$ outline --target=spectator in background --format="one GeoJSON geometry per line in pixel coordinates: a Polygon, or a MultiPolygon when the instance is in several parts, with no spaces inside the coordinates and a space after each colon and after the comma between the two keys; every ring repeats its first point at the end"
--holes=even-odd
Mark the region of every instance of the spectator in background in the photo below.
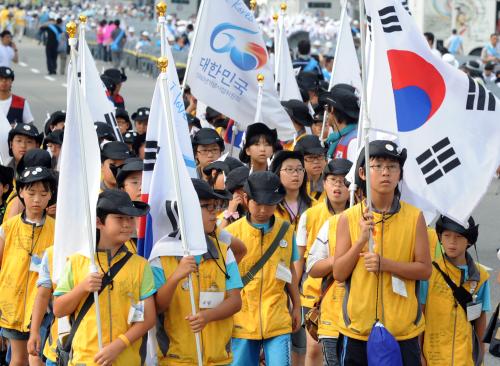
{"type": "Polygon", "coordinates": [[[137,43],[136,42],[135,48],[136,52],[140,52],[139,53],[143,52],[144,48],[151,45],[151,40],[147,31],[143,31],[141,34],[141,37],[137,43]]]}
{"type": "Polygon", "coordinates": [[[433,33],[429,32],[425,32],[424,35],[427,41],[432,52],[433,53],[438,57],[441,58],[441,54],[437,48],[435,48],[435,37],[433,33]]]}
{"type": "Polygon", "coordinates": [[[18,50],[15,44],[12,40],[12,34],[8,30],[4,30],[4,31],[0,33],[0,66],[11,67],[12,62],[17,63],[18,61],[18,50]]]}
{"type": "Polygon", "coordinates": [[[127,39],[125,31],[120,27],[120,20],[114,20],[115,29],[112,31],[111,36],[112,41],[110,46],[112,57],[113,64],[115,68],[120,68],[121,66],[123,55],[123,49],[127,39]]]}
{"type": "Polygon", "coordinates": [[[23,37],[26,24],[26,13],[23,7],[22,6],[18,6],[14,13],[15,32],[16,38],[18,42],[21,42],[23,37]]]}
{"type": "Polygon", "coordinates": [[[494,74],[495,64],[491,62],[489,62],[484,66],[484,70],[482,74],[482,76],[484,80],[486,83],[491,82],[495,82],[496,78],[496,75],[494,74]]]}
{"type": "Polygon", "coordinates": [[[452,34],[445,42],[445,46],[448,50],[449,53],[455,56],[459,55],[463,55],[464,52],[463,47],[463,41],[462,37],[458,34],[456,29],[452,29],[452,34]]]}
{"type": "Polygon", "coordinates": [[[62,20],[58,18],[58,25],[52,18],[48,24],[40,27],[40,31],[46,35],[46,41],[45,45],[46,49],[46,58],[48,73],[50,75],[55,75],[57,70],[57,62],[59,42],[61,36],[63,31],[60,27],[62,20]]]}
{"type": "Polygon", "coordinates": [[[181,52],[187,50],[189,47],[188,42],[189,42],[186,35],[183,35],[175,37],[175,43],[173,47],[172,46],[173,51],[176,51],[181,52]]]}
{"type": "Polygon", "coordinates": [[[324,79],[325,80],[329,82],[332,74],[334,57],[332,56],[327,55],[323,57],[324,63],[324,65],[322,69],[322,71],[324,79]]]}
{"type": "Polygon", "coordinates": [[[491,62],[496,63],[500,62],[500,51],[498,45],[498,35],[494,33],[490,35],[490,43],[486,44],[481,53],[481,59],[484,64],[491,62]]]}
{"type": "Polygon", "coordinates": [[[293,61],[293,68],[295,69],[300,68],[300,71],[316,73],[322,80],[323,74],[320,66],[317,60],[310,56],[311,49],[311,45],[309,40],[301,40],[298,44],[298,58],[293,61]]]}
{"type": "Polygon", "coordinates": [[[111,53],[110,46],[112,42],[112,33],[116,27],[113,21],[109,21],[109,23],[108,24],[104,26],[103,35],[103,44],[105,52],[104,55],[103,61],[107,62],[112,60],[111,57],[111,53]]]}
{"type": "Polygon", "coordinates": [[[98,45],[98,59],[104,60],[105,51],[105,47],[103,43],[104,41],[104,30],[106,26],[106,20],[101,20],[98,27],[97,26],[96,37],[96,41],[98,45]]]}

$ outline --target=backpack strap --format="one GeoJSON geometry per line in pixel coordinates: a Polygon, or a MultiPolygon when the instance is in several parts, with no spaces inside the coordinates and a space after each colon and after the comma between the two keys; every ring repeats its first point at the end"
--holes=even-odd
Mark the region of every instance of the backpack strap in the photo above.
{"type": "Polygon", "coordinates": [[[279,245],[280,242],[290,227],[290,222],[284,221],[277,235],[274,239],[270,246],[263,255],[252,267],[242,278],[243,286],[246,286],[255,276],[259,272],[274,253],[279,245]]]}
{"type": "Polygon", "coordinates": [[[451,279],[439,266],[436,262],[433,262],[433,266],[439,271],[445,281],[451,289],[455,299],[466,312],[467,310],[467,304],[473,301],[473,297],[465,288],[461,286],[457,286],[451,279]]]}
{"type": "MultiPolygon", "coordinates": [[[[71,327],[70,333],[63,346],[64,351],[70,352],[72,344],[73,339],[80,324],[84,317],[90,309],[94,302],[94,294],[90,293],[81,308],[76,318],[71,327]]],[[[118,261],[110,268],[109,273],[104,275],[102,283],[101,288],[98,292],[99,295],[107,286],[111,284],[113,279],[132,256],[132,252],[127,252],[123,258],[118,261]]]]}

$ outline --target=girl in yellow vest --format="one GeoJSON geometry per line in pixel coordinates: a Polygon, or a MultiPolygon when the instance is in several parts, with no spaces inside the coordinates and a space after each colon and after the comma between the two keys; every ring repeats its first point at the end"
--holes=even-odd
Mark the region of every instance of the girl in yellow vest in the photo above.
{"type": "Polygon", "coordinates": [[[486,312],[491,311],[489,275],[483,266],[473,260],[467,249],[476,243],[478,235],[478,226],[470,216],[467,228],[445,216],[441,216],[436,223],[436,230],[445,253],[433,262],[434,267],[430,279],[421,283],[420,294],[426,320],[426,325],[423,340],[423,364],[428,366],[451,365],[460,365],[473,366],[482,364],[484,353],[484,346],[482,342],[486,326],[486,312]],[[450,286],[451,282],[457,287],[462,287],[469,296],[462,300],[456,299],[450,286]]]}
{"type": "Polygon", "coordinates": [[[227,227],[227,231],[243,241],[247,247],[247,253],[238,266],[243,275],[242,306],[241,311],[234,316],[233,341],[232,339],[233,359],[232,366],[258,366],[261,349],[263,349],[267,365],[275,365],[286,366],[290,365],[290,334],[298,330],[301,325],[300,301],[294,264],[298,257],[293,229],[288,222],[273,215],[277,205],[285,196],[285,190],[277,176],[271,172],[255,172],[250,175],[244,187],[246,200],[249,212],[247,216],[240,219],[227,227]],[[292,307],[289,311],[289,300],[291,300],[292,307]]]}
{"type": "MultiPolygon", "coordinates": [[[[330,274],[332,270],[331,263],[326,265],[325,271],[322,271],[319,275],[315,273],[315,278],[308,275],[302,276],[305,260],[308,260],[308,268],[312,267],[317,261],[324,260],[329,257],[328,248],[328,236],[323,240],[318,240],[317,237],[323,226],[327,226],[328,220],[331,216],[342,213],[347,207],[349,198],[349,193],[347,184],[345,177],[351,168],[352,164],[349,160],[343,159],[333,159],[328,163],[323,172],[324,187],[327,197],[320,203],[309,209],[301,216],[298,227],[297,236],[297,244],[299,251],[300,260],[296,263],[296,271],[303,279],[301,295],[301,302],[304,316],[316,304],[319,299],[321,292],[321,278],[326,277],[330,274]],[[313,244],[321,241],[316,245],[317,249],[326,249],[326,251],[315,254],[313,259],[309,261],[309,254],[313,244]]],[[[318,365],[321,361],[321,347],[307,332],[307,340],[306,365],[318,365]]],[[[330,346],[330,343],[325,341],[323,347],[330,346]]],[[[328,234],[328,229],[324,229],[328,234]]]]}
{"type": "Polygon", "coordinates": [[[278,142],[276,129],[271,129],[262,123],[259,122],[248,125],[245,135],[245,141],[239,155],[240,161],[248,165],[251,172],[262,171],[266,171],[268,168],[268,160],[272,157],[278,142]]]}
{"type": "Polygon", "coordinates": [[[216,228],[216,210],[220,200],[226,199],[225,195],[215,192],[205,180],[193,179],[193,183],[201,205],[204,230],[207,236],[207,252],[202,256],[187,256],[180,259],[170,256],[161,256],[151,259],[157,290],[156,301],[160,322],[157,327],[158,355],[159,365],[178,366],[187,365],[198,366],[194,333],[200,333],[202,346],[203,366],[227,365],[232,362],[231,345],[231,337],[233,325],[233,315],[241,309],[240,291],[242,284],[235,258],[230,248],[231,238],[229,234],[216,228]],[[190,296],[187,276],[192,273],[194,293],[198,311],[195,315],[191,314],[190,296]]]}
{"type": "Polygon", "coordinates": [[[128,251],[124,244],[131,236],[135,229],[135,217],[146,215],[150,207],[143,202],[131,200],[126,192],[114,189],[107,189],[100,194],[97,203],[97,222],[98,236],[95,260],[98,267],[98,272],[89,273],[90,260],[82,254],[75,254],[69,257],[54,293],[54,313],[56,317],[71,316],[75,318],[89,296],[93,298],[92,293],[101,289],[104,274],[109,275],[111,269],[118,262],[123,263],[122,259],[126,261],[123,266],[99,295],[100,316],[102,329],[103,349],[99,350],[97,333],[95,304],[93,302],[75,332],[71,348],[70,365],[96,365],[111,366],[129,365],[138,366],[143,364],[145,356],[144,336],[155,324],[156,317],[155,304],[153,296],[156,292],[152,270],[147,260],[128,251]]]}
{"type": "Polygon", "coordinates": [[[42,355],[46,359],[45,366],[56,366],[57,355],[56,354],[56,348],[58,336],[57,319],[54,319],[53,313],[46,313],[52,298],[53,291],[57,286],[52,280],[53,246],[50,246],[45,252],[42,259],[41,266],[37,283],[38,288],[33,307],[32,318],[30,329],[30,335],[27,346],[29,355],[35,358],[39,358],[41,363],[42,355]]]}
{"type": "MultiPolygon", "coordinates": [[[[420,352],[418,337],[424,330],[424,321],[418,301],[417,286],[418,281],[428,279],[432,270],[425,220],[419,209],[399,200],[398,184],[402,176],[402,170],[406,157],[406,150],[402,150],[391,141],[375,140],[369,146],[372,205],[373,209],[370,213],[364,201],[345,211],[339,219],[338,223],[333,274],[336,281],[345,282],[346,291],[344,296],[342,316],[339,321],[339,327],[341,347],[340,365],[367,365],[366,341],[376,320],[380,320],[399,343],[404,365],[420,365],[420,352]],[[371,232],[375,244],[373,252],[368,251],[368,239],[371,232]]],[[[362,185],[365,190],[364,150],[358,160],[357,169],[362,185]]]]}
{"type": "Polygon", "coordinates": [[[31,167],[24,170],[16,182],[16,187],[19,197],[25,208],[23,212],[3,223],[0,229],[0,258],[1,262],[0,275],[0,325],[4,337],[9,339],[12,352],[11,365],[24,365],[28,363],[27,343],[29,336],[29,330],[33,305],[36,293],[36,283],[43,253],[53,243],[54,235],[54,220],[45,214],[45,208],[56,201],[56,180],[52,171],[44,167],[31,167]]]}
{"type": "Polygon", "coordinates": [[[304,156],[304,167],[306,171],[308,179],[307,180],[307,192],[311,198],[320,202],[326,197],[326,194],[323,187],[324,177],[322,177],[323,170],[327,164],[326,157],[326,149],[321,146],[321,143],[318,137],[313,135],[306,135],[301,140],[296,143],[294,150],[301,152],[304,156]]]}

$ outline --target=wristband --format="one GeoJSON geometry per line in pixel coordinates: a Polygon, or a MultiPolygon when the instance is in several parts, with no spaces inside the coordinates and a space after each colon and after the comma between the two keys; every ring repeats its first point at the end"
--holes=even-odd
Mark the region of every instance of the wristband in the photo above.
{"type": "Polygon", "coordinates": [[[121,334],[117,337],[124,342],[127,347],[130,347],[131,345],[130,341],[129,340],[124,334],[121,334]]]}

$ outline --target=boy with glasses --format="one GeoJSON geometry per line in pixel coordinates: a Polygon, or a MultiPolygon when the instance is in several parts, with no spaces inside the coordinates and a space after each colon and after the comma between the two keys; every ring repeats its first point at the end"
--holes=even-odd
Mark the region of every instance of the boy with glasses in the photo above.
{"type": "Polygon", "coordinates": [[[201,179],[208,180],[208,176],[203,173],[204,168],[211,163],[219,159],[224,149],[224,141],[220,135],[214,130],[210,128],[202,128],[193,136],[192,141],[194,156],[196,160],[198,176],[201,179]]]}

